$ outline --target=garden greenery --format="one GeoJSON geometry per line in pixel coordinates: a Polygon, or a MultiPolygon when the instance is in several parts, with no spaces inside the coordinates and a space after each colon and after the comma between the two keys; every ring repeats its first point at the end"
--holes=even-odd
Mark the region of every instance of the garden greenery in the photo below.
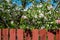
{"type": "Polygon", "coordinates": [[[56,11],[52,5],[47,2],[46,4],[46,2],[40,3],[42,2],[38,3],[38,4],[33,2],[33,5],[29,8],[23,8],[23,6],[18,6],[15,4],[10,3],[12,2],[8,2],[5,0],[6,1],[2,1],[0,4],[0,28],[17,28],[26,29],[26,28],[33,29],[37,29],[35,28],[40,29],[44,29],[42,28],[51,29],[55,29],[60,28],[56,25],[58,25],[56,22],[56,20],[60,18],[60,13],[59,15],[58,11],[56,11]]]}

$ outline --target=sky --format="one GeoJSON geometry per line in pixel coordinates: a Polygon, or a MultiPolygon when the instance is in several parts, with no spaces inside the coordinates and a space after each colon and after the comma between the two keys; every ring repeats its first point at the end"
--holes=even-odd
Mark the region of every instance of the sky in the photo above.
{"type": "MultiPolygon", "coordinates": [[[[19,6],[21,6],[22,2],[19,0],[12,0],[13,5],[15,3],[19,6]]],[[[51,0],[50,3],[54,6],[52,7],[56,8],[57,4],[54,0],[51,0]]],[[[30,8],[28,7],[32,6],[32,3],[28,3],[26,6],[26,8],[30,8]]],[[[36,2],[40,2],[40,0],[36,0],[36,2]]],[[[47,2],[47,0],[42,0],[45,2],[47,2]]]]}

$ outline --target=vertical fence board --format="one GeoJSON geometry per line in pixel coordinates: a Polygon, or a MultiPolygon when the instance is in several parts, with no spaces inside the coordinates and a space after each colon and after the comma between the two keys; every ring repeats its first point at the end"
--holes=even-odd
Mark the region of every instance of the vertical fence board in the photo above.
{"type": "Polygon", "coordinates": [[[38,30],[36,29],[34,30],[32,30],[32,40],[38,40],[38,35],[39,37],[38,33],[38,30]]]}
{"type": "Polygon", "coordinates": [[[41,29],[39,32],[40,36],[40,40],[46,40],[46,30],[45,29],[41,29]]]}
{"type": "Polygon", "coordinates": [[[23,40],[23,30],[19,29],[17,29],[17,40],[23,40]]]}
{"type": "Polygon", "coordinates": [[[48,40],[54,40],[54,34],[50,32],[47,32],[48,40]]]}
{"type": "Polygon", "coordinates": [[[57,31],[56,32],[56,40],[60,40],[60,30],[59,30],[57,31]]]}
{"type": "Polygon", "coordinates": [[[8,40],[8,29],[3,29],[2,33],[3,37],[3,40],[8,40]]]}
{"type": "Polygon", "coordinates": [[[60,29],[59,31],[59,40],[60,40],[60,29]]]}
{"type": "Polygon", "coordinates": [[[0,40],[1,40],[1,28],[0,30],[0,40]]]}
{"type": "Polygon", "coordinates": [[[56,34],[56,40],[59,40],[59,31],[57,29],[56,34]]]}
{"type": "Polygon", "coordinates": [[[16,40],[16,29],[10,29],[10,40],[16,40]]]}

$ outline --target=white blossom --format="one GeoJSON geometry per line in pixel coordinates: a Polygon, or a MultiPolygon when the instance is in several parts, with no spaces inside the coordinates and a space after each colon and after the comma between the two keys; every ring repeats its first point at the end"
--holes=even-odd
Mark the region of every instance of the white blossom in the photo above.
{"type": "Polygon", "coordinates": [[[41,2],[39,5],[36,6],[41,8],[43,5],[41,2]]]}
{"type": "Polygon", "coordinates": [[[13,22],[15,21],[11,21],[11,24],[15,23],[13,22]]]}
{"type": "Polygon", "coordinates": [[[49,10],[54,8],[52,7],[54,6],[51,5],[47,6],[48,11],[49,10]]]}
{"type": "Polygon", "coordinates": [[[24,15],[21,17],[24,19],[28,18],[24,15]]]}
{"type": "Polygon", "coordinates": [[[46,26],[42,26],[41,29],[44,29],[45,27],[46,26]]]}
{"type": "Polygon", "coordinates": [[[52,21],[51,24],[53,23],[52,21]]]}
{"type": "Polygon", "coordinates": [[[39,16],[40,18],[45,16],[43,15],[45,14],[40,13],[42,14],[39,14],[39,16]]]}
{"type": "Polygon", "coordinates": [[[49,11],[48,14],[51,14],[53,12],[49,11]]]}
{"type": "Polygon", "coordinates": [[[27,8],[23,10],[23,11],[27,11],[27,8]]]}
{"type": "Polygon", "coordinates": [[[9,9],[8,12],[10,11],[9,9]]]}
{"type": "Polygon", "coordinates": [[[10,2],[10,0],[5,0],[8,2],[10,2]]]}
{"type": "Polygon", "coordinates": [[[44,17],[45,20],[47,20],[47,17],[44,17]]]}
{"type": "Polygon", "coordinates": [[[6,18],[5,16],[4,18],[6,18]]]}
{"type": "Polygon", "coordinates": [[[60,11],[55,11],[58,13],[60,11]]]}
{"type": "Polygon", "coordinates": [[[35,22],[34,18],[32,21],[35,22]]]}
{"type": "Polygon", "coordinates": [[[59,24],[60,24],[60,20],[56,20],[56,23],[59,24]]]}
{"type": "Polygon", "coordinates": [[[47,26],[49,27],[48,23],[47,26]]]}
{"type": "Polygon", "coordinates": [[[41,10],[37,11],[40,13],[41,13],[41,10]]]}
{"type": "Polygon", "coordinates": [[[33,16],[36,18],[37,18],[37,15],[33,16]]]}

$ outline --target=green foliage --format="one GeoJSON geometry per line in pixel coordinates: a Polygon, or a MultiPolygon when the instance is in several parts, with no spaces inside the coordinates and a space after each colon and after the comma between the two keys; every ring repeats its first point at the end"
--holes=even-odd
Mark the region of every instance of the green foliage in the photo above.
{"type": "MultiPolygon", "coordinates": [[[[11,4],[11,2],[3,1],[0,5],[0,28],[16,28],[27,29],[25,28],[33,29],[37,28],[40,29],[44,28],[49,29],[54,29],[59,28],[57,25],[56,20],[60,18],[60,14],[53,8],[51,4],[47,3],[43,2],[45,3],[41,3],[35,4],[32,0],[33,4],[30,8],[26,9],[25,8],[26,5],[24,4],[21,5],[23,6],[18,6],[15,4],[11,4]]],[[[22,2],[24,3],[26,1],[23,0],[22,2]]],[[[31,0],[30,1],[31,3],[31,0]]]]}

